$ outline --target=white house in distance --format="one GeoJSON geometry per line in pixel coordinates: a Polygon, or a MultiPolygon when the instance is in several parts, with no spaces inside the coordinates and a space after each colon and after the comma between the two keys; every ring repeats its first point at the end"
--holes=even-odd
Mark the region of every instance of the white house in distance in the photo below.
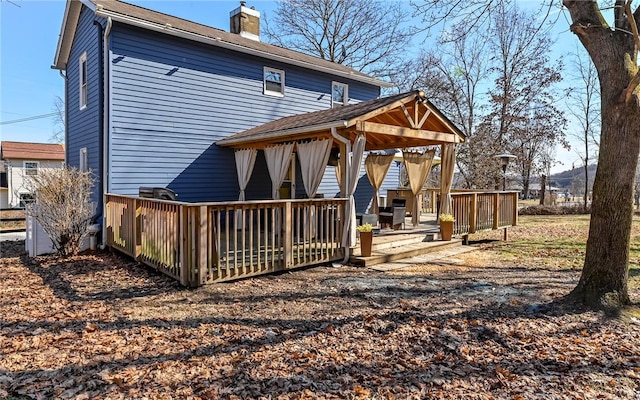
{"type": "Polygon", "coordinates": [[[0,208],[22,208],[26,203],[33,199],[33,194],[29,192],[27,183],[30,176],[37,175],[44,169],[57,168],[63,168],[65,159],[65,151],[63,144],[34,143],[3,141],[0,144],[0,197],[0,208]]]}

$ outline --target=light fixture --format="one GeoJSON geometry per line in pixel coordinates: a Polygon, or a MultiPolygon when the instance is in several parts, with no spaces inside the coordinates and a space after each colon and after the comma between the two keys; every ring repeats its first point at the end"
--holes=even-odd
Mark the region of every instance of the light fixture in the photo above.
{"type": "Polygon", "coordinates": [[[506,170],[509,163],[511,159],[515,159],[518,158],[514,155],[507,153],[502,153],[504,154],[499,154],[493,157],[500,160],[502,170],[503,174],[503,191],[506,191],[506,170]]]}

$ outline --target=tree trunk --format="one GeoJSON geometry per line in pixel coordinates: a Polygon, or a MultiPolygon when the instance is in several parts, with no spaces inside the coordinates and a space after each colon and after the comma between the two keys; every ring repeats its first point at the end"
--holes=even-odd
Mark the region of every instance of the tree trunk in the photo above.
{"type": "Polygon", "coordinates": [[[617,98],[612,101],[603,97],[602,130],[598,165],[593,187],[591,218],[585,263],[579,283],[570,295],[588,305],[614,307],[630,304],[627,286],[629,255],[629,244],[633,210],[633,193],[634,179],[640,147],[640,119],[637,105],[620,103],[617,98]]]}
{"type": "Polygon", "coordinates": [[[629,247],[633,208],[633,184],[640,148],[640,94],[634,78],[638,75],[636,37],[637,33],[629,34],[632,29],[628,18],[634,18],[640,24],[640,9],[633,15],[624,12],[625,2],[620,0],[616,1],[615,18],[615,30],[608,26],[596,1],[563,0],[563,3],[569,11],[573,22],[571,28],[588,52],[597,70],[600,84],[602,125],[598,163],[592,194],[591,219],[584,266],[579,283],[571,293],[571,297],[591,306],[602,307],[619,307],[630,303],[627,284],[629,261],[629,247]]]}
{"type": "Polygon", "coordinates": [[[539,191],[540,197],[540,205],[544,205],[544,202],[546,190],[546,175],[544,174],[541,175],[540,186],[540,193],[539,191]]]}

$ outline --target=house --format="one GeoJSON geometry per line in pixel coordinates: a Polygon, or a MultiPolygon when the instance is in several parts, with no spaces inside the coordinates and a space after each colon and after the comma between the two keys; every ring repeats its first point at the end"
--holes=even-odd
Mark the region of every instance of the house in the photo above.
{"type": "MultiPolygon", "coordinates": [[[[166,273],[186,285],[196,285],[346,259],[355,245],[355,214],[377,204],[376,192],[398,185],[397,174],[387,174],[396,148],[435,147],[441,148],[441,212],[459,213],[476,203],[476,194],[466,192],[454,209],[451,191],[455,162],[455,145],[466,140],[463,133],[417,90],[380,98],[381,89],[391,85],[348,67],[260,41],[260,13],[242,3],[230,13],[229,32],[115,0],[68,0],[52,68],[64,71],[66,94],[66,146],[68,164],[95,171],[98,183],[94,198],[103,217],[103,243],[166,273]],[[142,198],[139,193],[156,193],[140,187],[164,188],[177,194],[179,201],[164,201],[142,198]]],[[[476,224],[476,217],[460,216],[455,234],[473,233],[477,229],[505,227],[515,223],[514,212],[498,214],[498,203],[512,204],[512,194],[495,194],[478,199],[496,209],[476,224]]],[[[432,148],[425,152],[402,153],[414,187],[422,188],[436,150],[432,148]]]]}
{"type": "Polygon", "coordinates": [[[54,168],[63,168],[65,159],[65,150],[63,145],[58,144],[34,143],[3,141],[0,144],[0,208],[22,208],[28,202],[33,200],[33,195],[29,188],[29,182],[30,176],[38,175],[42,170],[54,168]]]}
{"type": "MultiPolygon", "coordinates": [[[[116,0],[68,0],[53,67],[65,72],[67,114],[66,135],[68,165],[93,169],[97,177],[96,203],[100,205],[104,193],[137,195],[140,187],[165,187],[177,193],[179,201],[237,201],[239,189],[236,176],[233,151],[214,144],[228,136],[282,117],[340,106],[377,98],[381,89],[389,84],[347,67],[294,51],[261,42],[259,38],[260,13],[242,2],[230,15],[230,32],[206,26],[116,0]]],[[[262,199],[271,197],[271,189],[264,158],[260,156],[245,199],[262,199]]],[[[292,157],[290,170],[283,186],[282,195],[292,198],[304,196],[299,167],[292,157]]],[[[338,184],[329,170],[319,192],[333,198],[339,191],[338,184]]]]}

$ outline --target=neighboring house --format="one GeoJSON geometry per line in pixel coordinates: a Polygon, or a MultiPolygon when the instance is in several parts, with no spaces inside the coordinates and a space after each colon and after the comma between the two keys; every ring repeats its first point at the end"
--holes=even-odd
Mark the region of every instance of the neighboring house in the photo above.
{"type": "Polygon", "coordinates": [[[2,141],[0,145],[0,158],[2,165],[2,169],[0,173],[0,208],[22,208],[28,202],[33,200],[34,196],[29,189],[29,180],[31,176],[38,175],[43,169],[60,168],[64,167],[65,153],[64,146],[60,144],[33,143],[2,141]]]}
{"type": "MultiPolygon", "coordinates": [[[[137,195],[141,186],[165,187],[177,192],[179,201],[237,201],[239,191],[233,150],[215,145],[218,140],[279,118],[377,98],[381,89],[389,84],[347,67],[294,51],[261,42],[259,38],[260,12],[242,5],[230,13],[230,32],[206,26],[115,0],[68,0],[53,67],[66,72],[67,160],[69,165],[93,170],[97,177],[95,199],[101,211],[102,195],[107,192],[119,194],[137,195]]],[[[264,157],[260,153],[246,195],[247,200],[271,198],[270,180],[264,157]]],[[[292,156],[289,176],[280,192],[282,196],[301,197],[304,191],[296,159],[292,156]]],[[[332,167],[328,169],[318,193],[333,198],[340,191],[332,167]]],[[[368,201],[370,192],[361,196],[368,201]]]]}

